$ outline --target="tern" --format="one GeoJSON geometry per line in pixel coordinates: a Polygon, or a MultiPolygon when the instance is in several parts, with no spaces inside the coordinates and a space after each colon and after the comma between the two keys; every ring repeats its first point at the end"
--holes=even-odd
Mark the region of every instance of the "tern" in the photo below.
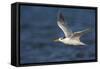
{"type": "Polygon", "coordinates": [[[90,30],[88,29],[87,29],[80,31],[76,32],[72,32],[72,31],[69,27],[66,21],[66,25],[65,26],[65,21],[63,16],[62,13],[59,13],[57,21],[57,23],[59,27],[63,32],[65,36],[63,37],[61,37],[53,41],[57,42],[61,42],[67,45],[86,45],[86,44],[80,41],[80,37],[85,33],[90,30]]]}

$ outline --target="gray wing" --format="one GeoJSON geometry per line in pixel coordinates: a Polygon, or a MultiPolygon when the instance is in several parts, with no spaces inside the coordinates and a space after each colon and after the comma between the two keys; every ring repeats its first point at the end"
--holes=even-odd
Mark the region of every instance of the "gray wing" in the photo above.
{"type": "Polygon", "coordinates": [[[72,32],[69,28],[67,24],[65,26],[64,22],[64,18],[62,14],[60,13],[58,17],[58,22],[57,23],[60,28],[61,28],[65,35],[65,37],[70,37],[72,34],[72,32]]]}
{"type": "Polygon", "coordinates": [[[71,37],[71,39],[81,40],[80,39],[80,37],[84,34],[90,31],[90,29],[86,29],[81,31],[76,32],[75,31],[71,37]]]}

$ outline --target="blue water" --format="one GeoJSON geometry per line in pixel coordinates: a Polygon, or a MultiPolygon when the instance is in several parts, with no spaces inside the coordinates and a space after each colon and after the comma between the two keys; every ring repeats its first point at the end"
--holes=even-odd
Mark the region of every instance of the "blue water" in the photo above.
{"type": "Polygon", "coordinates": [[[64,8],[47,7],[29,6],[21,6],[20,11],[21,15],[20,16],[20,63],[22,64],[29,63],[33,63],[50,62],[68,61],[85,60],[90,60],[95,59],[95,14],[96,16],[95,11],[96,10],[88,9],[64,8]],[[72,30],[73,32],[86,29],[87,28],[92,28],[92,32],[90,32],[86,34],[81,37],[81,41],[87,44],[86,46],[76,46],[66,45],[62,43],[58,42],[54,42],[53,40],[60,37],[63,37],[64,35],[62,31],[57,25],[57,15],[59,9],[62,13],[65,19],[65,22],[68,22],[68,24],[72,30]]]}

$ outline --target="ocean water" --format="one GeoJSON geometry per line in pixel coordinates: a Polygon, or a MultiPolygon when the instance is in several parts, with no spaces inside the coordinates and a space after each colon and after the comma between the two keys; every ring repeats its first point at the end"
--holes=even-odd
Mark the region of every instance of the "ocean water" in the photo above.
{"type": "Polygon", "coordinates": [[[20,62],[21,64],[34,63],[52,62],[69,61],[86,60],[90,60],[95,59],[95,14],[95,10],[91,9],[85,9],[67,8],[60,8],[50,7],[32,6],[26,6],[22,5],[20,9],[20,62]],[[83,30],[87,28],[91,28],[92,30],[92,31],[87,33],[81,37],[81,41],[87,44],[85,45],[87,46],[80,46],[66,45],[62,43],[58,42],[54,42],[54,39],[65,36],[64,35],[64,34],[60,28],[58,27],[57,22],[57,14],[59,10],[60,10],[63,15],[65,19],[65,23],[68,23],[69,27],[71,28],[73,32],[83,30]]]}

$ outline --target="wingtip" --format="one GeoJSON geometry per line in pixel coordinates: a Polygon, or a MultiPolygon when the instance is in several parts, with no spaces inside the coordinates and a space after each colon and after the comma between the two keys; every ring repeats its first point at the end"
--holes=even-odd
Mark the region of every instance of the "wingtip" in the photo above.
{"type": "Polygon", "coordinates": [[[58,20],[60,21],[64,21],[64,18],[62,13],[60,11],[58,15],[58,20]]]}
{"type": "Polygon", "coordinates": [[[58,10],[58,17],[63,17],[61,10],[58,10]]]}

